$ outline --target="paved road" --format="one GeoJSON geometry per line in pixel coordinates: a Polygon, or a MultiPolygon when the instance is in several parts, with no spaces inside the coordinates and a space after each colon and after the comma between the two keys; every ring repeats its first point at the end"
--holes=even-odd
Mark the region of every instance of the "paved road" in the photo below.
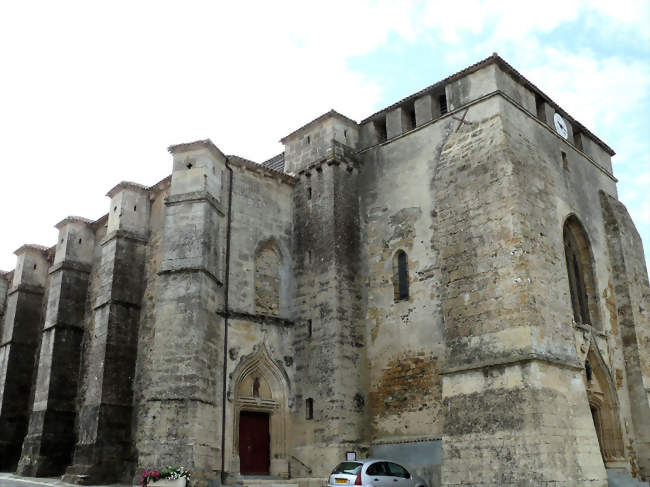
{"type": "MultiPolygon", "coordinates": [[[[56,478],[29,478],[17,476],[9,473],[0,473],[0,487],[75,487],[79,487],[74,484],[63,482],[56,478]]],[[[104,487],[130,487],[125,484],[114,484],[111,486],[101,486],[104,487]]]]}

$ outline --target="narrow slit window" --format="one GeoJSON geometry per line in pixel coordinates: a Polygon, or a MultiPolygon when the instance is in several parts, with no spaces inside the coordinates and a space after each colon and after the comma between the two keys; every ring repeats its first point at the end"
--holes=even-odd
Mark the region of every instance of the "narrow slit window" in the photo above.
{"type": "Polygon", "coordinates": [[[407,300],[409,297],[408,270],[408,258],[406,252],[399,250],[395,255],[393,265],[394,296],[396,301],[407,300]]]}
{"type": "Polygon", "coordinates": [[[562,151],[561,153],[563,166],[563,169],[568,171],[569,169],[568,165],[568,161],[566,153],[562,151]]]}
{"type": "Polygon", "coordinates": [[[307,255],[307,263],[310,264],[312,263],[312,251],[310,250],[308,250],[307,255]]]}
{"type": "Polygon", "coordinates": [[[312,199],[312,189],[313,188],[309,187],[307,189],[307,199],[310,200],[312,199]]]}
{"type": "Polygon", "coordinates": [[[313,400],[312,398],[308,398],[306,399],[305,412],[305,416],[306,420],[312,420],[313,418],[313,400]]]}
{"type": "Polygon", "coordinates": [[[307,337],[310,338],[312,337],[312,331],[313,333],[312,324],[312,320],[310,319],[308,320],[307,321],[307,337]]]}

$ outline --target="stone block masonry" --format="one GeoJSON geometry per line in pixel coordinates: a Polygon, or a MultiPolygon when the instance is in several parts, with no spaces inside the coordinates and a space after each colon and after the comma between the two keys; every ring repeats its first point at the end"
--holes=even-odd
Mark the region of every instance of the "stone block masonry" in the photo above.
{"type": "Polygon", "coordinates": [[[300,479],[300,484],[316,484],[348,457],[388,456],[424,477],[429,486],[606,486],[606,470],[619,469],[641,479],[650,476],[648,385],[650,378],[650,290],[640,238],[618,197],[611,159],[615,152],[496,54],[373,114],[358,123],[332,109],[283,138],[284,152],[260,164],[223,152],[208,139],[172,146],[172,174],[150,188],[124,181],[109,191],[109,213],[95,221],[70,216],[58,224],[59,239],[51,249],[27,244],[17,251],[17,268],[0,276],[0,467],[31,476],[59,476],[79,484],[137,481],[143,469],[179,464],[192,471],[192,487],[239,485],[250,475],[300,479]],[[562,117],[569,136],[556,131],[553,120],[562,117]]]}

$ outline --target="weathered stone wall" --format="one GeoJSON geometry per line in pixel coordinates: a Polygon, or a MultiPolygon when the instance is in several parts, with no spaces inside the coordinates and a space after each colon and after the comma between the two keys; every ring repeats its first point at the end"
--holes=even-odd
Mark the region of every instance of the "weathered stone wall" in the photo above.
{"type": "Polygon", "coordinates": [[[49,270],[48,297],[39,350],[38,365],[28,432],[24,440],[18,472],[28,476],[60,475],[71,461],[74,445],[75,399],[77,394],[85,305],[94,244],[94,232],[89,221],[71,217],[58,223],[59,237],[53,264],[49,270]]]}
{"type": "MultiPolygon", "coordinates": [[[[365,415],[367,400],[365,381],[365,353],[362,314],[360,271],[360,234],[357,161],[344,155],[345,147],[334,144],[331,149],[339,152],[317,162],[311,170],[298,175],[299,180],[294,192],[294,264],[296,283],[295,314],[297,330],[294,343],[296,360],[296,401],[299,405],[291,421],[301,436],[294,435],[294,456],[310,467],[314,476],[326,476],[337,462],[345,458],[345,451],[355,451],[365,454],[365,415]],[[307,415],[307,399],[313,400],[313,418],[307,415]]],[[[303,476],[306,469],[296,462],[296,467],[303,476]]]]}
{"type": "Polygon", "coordinates": [[[16,468],[20,455],[23,439],[26,433],[33,399],[32,387],[38,347],[40,342],[40,330],[44,304],[46,299],[47,271],[49,264],[47,249],[30,245],[25,245],[16,251],[17,263],[10,289],[7,294],[7,305],[0,340],[0,468],[12,471],[16,468]]]}
{"type": "MultiPolygon", "coordinates": [[[[432,177],[438,155],[437,147],[447,128],[444,122],[437,122],[393,141],[364,152],[361,180],[362,243],[365,315],[365,331],[368,357],[369,439],[372,444],[392,445],[391,452],[410,451],[418,446],[411,442],[436,441],[442,437],[442,420],[441,407],[442,385],[439,373],[444,355],[443,328],[439,295],[440,273],[435,271],[438,256],[432,244],[436,230],[433,226],[434,214],[432,177]],[[394,259],[399,249],[407,253],[409,298],[400,301],[394,292],[394,259]]],[[[433,485],[437,485],[439,474],[432,458],[431,463],[416,468],[433,485]]]]}
{"type": "Polygon", "coordinates": [[[624,392],[623,376],[626,378],[629,397],[629,406],[623,393],[622,401],[627,413],[625,420],[626,430],[634,429],[636,438],[630,435],[627,440],[627,453],[634,468],[637,461],[641,474],[645,477],[650,476],[650,413],[648,392],[650,388],[650,289],[641,240],[625,207],[611,196],[601,192],[601,200],[607,233],[612,278],[608,288],[610,294],[613,285],[616,307],[613,311],[612,323],[618,325],[614,339],[618,357],[622,354],[624,361],[617,360],[616,377],[622,379],[615,385],[624,392]],[[621,373],[624,366],[625,374],[621,373]]]}

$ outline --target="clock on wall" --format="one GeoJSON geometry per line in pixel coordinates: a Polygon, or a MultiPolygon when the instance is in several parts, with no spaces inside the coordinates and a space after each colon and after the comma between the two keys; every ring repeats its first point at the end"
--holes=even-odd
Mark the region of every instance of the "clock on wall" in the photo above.
{"type": "Polygon", "coordinates": [[[554,115],[554,122],[555,128],[558,134],[560,134],[563,138],[567,139],[568,137],[568,131],[566,123],[560,114],[556,112],[554,115]]]}

